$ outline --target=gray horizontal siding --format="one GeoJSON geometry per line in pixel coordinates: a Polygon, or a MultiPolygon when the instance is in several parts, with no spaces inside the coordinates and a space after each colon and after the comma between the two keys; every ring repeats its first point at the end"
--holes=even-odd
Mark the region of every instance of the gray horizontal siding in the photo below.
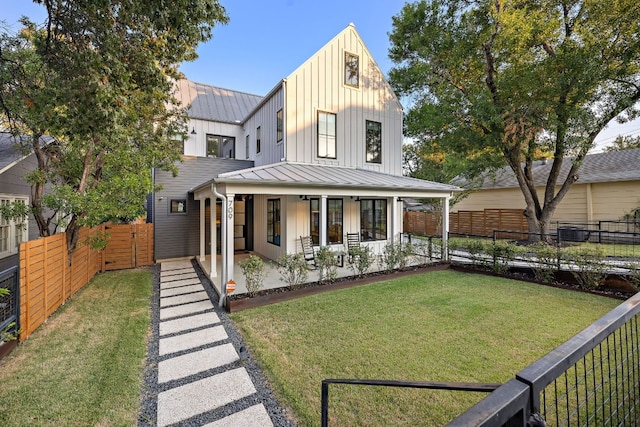
{"type": "Polygon", "coordinates": [[[195,256],[199,254],[199,226],[200,202],[195,200],[188,191],[210,180],[218,174],[252,167],[254,162],[250,161],[221,158],[198,158],[188,158],[177,165],[179,170],[178,176],[174,178],[170,172],[156,171],[155,176],[155,183],[163,188],[154,194],[153,203],[153,216],[155,239],[155,260],[195,256]],[[187,214],[169,214],[169,205],[171,199],[187,199],[187,214]]]}

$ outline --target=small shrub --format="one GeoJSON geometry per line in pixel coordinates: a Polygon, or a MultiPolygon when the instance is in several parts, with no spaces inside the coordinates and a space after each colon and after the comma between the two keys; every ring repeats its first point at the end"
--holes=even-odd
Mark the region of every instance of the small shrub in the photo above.
{"type": "Polygon", "coordinates": [[[469,239],[464,247],[460,248],[463,250],[467,250],[469,252],[471,260],[474,266],[478,266],[489,267],[489,262],[487,256],[493,252],[493,248],[487,244],[492,244],[492,242],[486,241],[483,239],[469,239]]]}
{"type": "Polygon", "coordinates": [[[391,271],[397,268],[400,269],[404,268],[407,264],[412,253],[412,249],[410,244],[401,242],[389,242],[384,246],[381,258],[382,263],[385,267],[385,270],[391,271]]]}
{"type": "Polygon", "coordinates": [[[338,262],[335,253],[327,246],[321,246],[315,254],[316,265],[318,269],[319,277],[319,281],[323,283],[329,282],[330,283],[336,280],[337,276],[337,266],[338,262]]]}
{"type": "Polygon", "coordinates": [[[308,278],[308,264],[301,253],[294,254],[286,254],[281,256],[277,261],[277,268],[281,276],[280,280],[285,282],[290,287],[292,287],[304,283],[308,278]]]}
{"type": "Polygon", "coordinates": [[[538,242],[528,247],[532,250],[537,260],[536,264],[533,268],[534,275],[537,281],[547,284],[551,282],[554,276],[554,273],[557,268],[557,248],[549,245],[543,242],[538,242]]]}
{"type": "Polygon", "coordinates": [[[508,271],[514,259],[517,252],[517,248],[515,244],[511,242],[507,241],[501,241],[497,240],[499,241],[495,241],[492,247],[493,269],[496,273],[502,274],[508,271]]]}
{"type": "Polygon", "coordinates": [[[360,245],[349,249],[348,258],[349,263],[351,267],[357,275],[358,277],[362,277],[371,267],[374,261],[373,250],[368,246],[360,245]]]}
{"type": "Polygon", "coordinates": [[[250,296],[254,296],[261,288],[264,277],[265,262],[259,257],[251,254],[249,257],[243,260],[238,263],[244,276],[245,276],[247,290],[250,296]]]}
{"type": "Polygon", "coordinates": [[[572,273],[576,280],[583,288],[590,289],[594,289],[600,286],[606,277],[606,266],[604,263],[604,254],[602,250],[598,248],[583,247],[568,255],[568,259],[574,266],[572,273]]]}

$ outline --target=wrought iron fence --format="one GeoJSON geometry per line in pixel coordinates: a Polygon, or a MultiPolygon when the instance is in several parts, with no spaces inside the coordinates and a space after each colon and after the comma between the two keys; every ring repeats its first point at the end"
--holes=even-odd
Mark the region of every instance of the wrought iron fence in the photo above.
{"type": "Polygon", "coordinates": [[[4,288],[9,290],[9,294],[4,296],[0,296],[0,331],[4,330],[10,324],[18,321],[18,304],[19,292],[18,267],[16,266],[0,272],[0,288],[4,288]]]}

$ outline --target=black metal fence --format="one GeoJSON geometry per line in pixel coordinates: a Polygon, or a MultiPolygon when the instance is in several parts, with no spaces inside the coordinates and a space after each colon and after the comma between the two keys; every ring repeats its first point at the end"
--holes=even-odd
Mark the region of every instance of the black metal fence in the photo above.
{"type": "Polygon", "coordinates": [[[526,426],[533,416],[539,414],[540,418],[537,425],[570,426],[640,426],[640,338],[638,324],[640,309],[640,294],[636,294],[565,343],[517,374],[515,378],[502,386],[452,422],[448,426],[526,426]]]}
{"type": "Polygon", "coordinates": [[[19,305],[18,301],[19,295],[18,267],[16,266],[0,272],[0,288],[4,288],[9,290],[9,294],[4,296],[0,296],[0,331],[5,330],[10,323],[18,322],[18,313],[19,305]]]}

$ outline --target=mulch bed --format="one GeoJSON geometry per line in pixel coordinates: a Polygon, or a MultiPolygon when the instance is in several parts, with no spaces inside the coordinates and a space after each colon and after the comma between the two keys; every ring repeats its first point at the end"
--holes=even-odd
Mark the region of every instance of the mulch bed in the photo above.
{"type": "Polygon", "coordinates": [[[509,278],[553,287],[625,300],[636,293],[625,281],[614,275],[608,277],[604,285],[597,289],[585,289],[579,286],[569,272],[558,272],[551,283],[542,283],[536,280],[531,269],[523,268],[513,268],[503,274],[496,273],[491,270],[475,266],[458,265],[446,263],[425,265],[408,267],[391,273],[383,272],[369,273],[358,279],[353,276],[340,278],[332,283],[311,282],[293,287],[281,287],[259,291],[255,296],[251,297],[247,294],[232,295],[227,297],[225,304],[225,310],[230,313],[307,296],[340,289],[344,289],[389,279],[434,271],[450,269],[473,274],[482,274],[509,278]]]}
{"type": "Polygon", "coordinates": [[[378,272],[366,274],[361,278],[356,278],[352,276],[340,278],[332,283],[327,283],[313,282],[300,285],[293,288],[283,287],[263,290],[258,292],[255,297],[250,297],[246,294],[232,295],[227,297],[225,304],[225,308],[227,312],[235,312],[247,309],[289,300],[330,291],[349,288],[372,283],[387,279],[419,274],[431,271],[445,270],[450,268],[450,264],[445,263],[409,267],[389,273],[383,272],[378,272]]]}

